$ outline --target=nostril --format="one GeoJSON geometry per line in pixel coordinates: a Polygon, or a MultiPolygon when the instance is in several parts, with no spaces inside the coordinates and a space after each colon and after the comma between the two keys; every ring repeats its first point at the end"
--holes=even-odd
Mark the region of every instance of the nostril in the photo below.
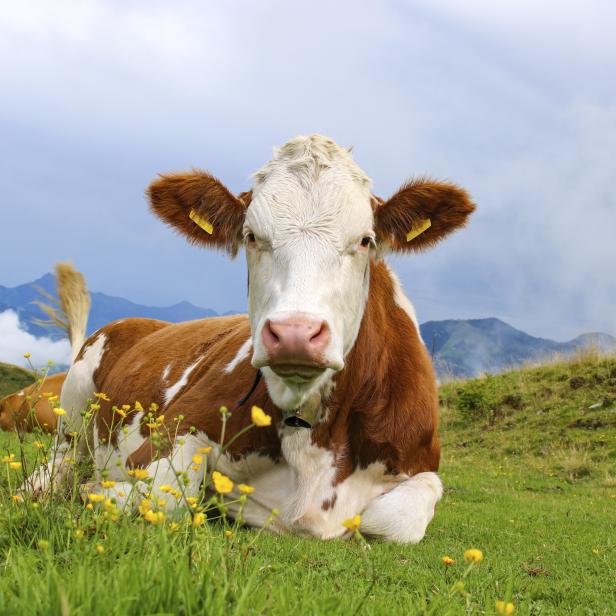
{"type": "Polygon", "coordinates": [[[263,330],[263,339],[267,346],[274,346],[280,342],[280,338],[272,324],[270,320],[267,320],[264,325],[263,330]]]}
{"type": "Polygon", "coordinates": [[[309,341],[312,344],[324,344],[327,340],[329,336],[329,329],[327,323],[323,320],[320,325],[316,330],[315,333],[310,336],[309,341]]]}

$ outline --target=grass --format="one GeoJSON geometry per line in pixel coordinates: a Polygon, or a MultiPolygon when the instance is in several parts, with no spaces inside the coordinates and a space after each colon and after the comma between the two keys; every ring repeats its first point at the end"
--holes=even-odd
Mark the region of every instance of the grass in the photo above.
{"type": "Polygon", "coordinates": [[[32,372],[22,368],[8,364],[0,362],[0,398],[5,396],[34,382],[35,378],[32,372]]]}
{"type": "MultiPolygon", "coordinates": [[[[8,477],[14,486],[18,471],[0,473],[0,614],[298,614],[495,614],[495,600],[506,599],[516,604],[516,614],[616,614],[616,557],[616,359],[583,355],[570,362],[528,368],[472,381],[448,383],[441,388],[443,453],[441,474],[447,490],[426,537],[417,547],[371,542],[369,550],[361,540],[326,542],[235,528],[232,539],[224,534],[228,528],[216,521],[192,530],[187,524],[172,532],[169,525],[154,526],[141,519],[123,518],[113,522],[74,503],[58,500],[48,504],[13,503],[7,492],[8,477]],[[483,550],[484,561],[470,566],[463,562],[463,552],[470,547],[483,550]],[[446,567],[440,559],[450,555],[457,563],[446,567]]],[[[17,450],[15,435],[1,434],[0,455],[17,450]]]]}

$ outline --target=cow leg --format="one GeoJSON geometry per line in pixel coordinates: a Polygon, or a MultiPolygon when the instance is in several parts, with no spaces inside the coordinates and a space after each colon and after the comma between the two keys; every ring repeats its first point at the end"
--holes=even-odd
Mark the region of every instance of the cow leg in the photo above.
{"type": "Polygon", "coordinates": [[[443,491],[442,484],[437,474],[432,472],[422,472],[399,484],[392,490],[372,500],[362,514],[361,519],[360,531],[365,534],[401,543],[418,543],[424,536],[428,525],[433,517],[436,503],[440,500],[443,491]]]}
{"type": "Polygon", "coordinates": [[[120,481],[110,488],[103,488],[101,483],[89,484],[88,492],[102,494],[109,498],[115,499],[116,504],[119,509],[133,512],[144,498],[148,498],[157,508],[170,512],[176,509],[186,506],[185,498],[197,497],[203,480],[205,469],[204,462],[195,465],[193,457],[204,444],[197,438],[191,435],[187,435],[178,439],[170,455],[154,461],[145,468],[148,476],[148,481],[140,480],[133,483],[129,481],[120,481]],[[179,498],[175,495],[183,495],[179,498]]]}
{"type": "Polygon", "coordinates": [[[22,490],[38,498],[53,488],[59,487],[77,462],[87,455],[88,449],[85,421],[82,412],[87,410],[88,400],[93,399],[95,389],[93,374],[100,362],[103,352],[105,337],[102,333],[85,351],[81,359],[71,366],[61,392],[61,407],[67,413],[59,418],[55,442],[48,456],[49,462],[36,469],[22,485],[22,490]]]}

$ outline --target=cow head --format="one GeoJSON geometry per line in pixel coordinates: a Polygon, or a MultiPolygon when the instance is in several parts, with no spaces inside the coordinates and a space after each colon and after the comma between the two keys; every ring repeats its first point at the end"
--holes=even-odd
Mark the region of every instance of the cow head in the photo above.
{"type": "Polygon", "coordinates": [[[385,251],[421,251],[464,224],[474,207],[465,191],[451,184],[418,179],[408,184],[385,202],[371,195],[370,180],[352,159],[350,152],[323,136],[297,137],[274,152],[274,158],[255,174],[252,191],[234,196],[223,184],[209,174],[196,171],[186,174],[164,175],[150,185],[148,193],[153,212],[197,244],[222,248],[234,256],[242,244],[246,249],[249,277],[248,306],[252,337],[252,365],[262,369],[273,401],[284,410],[295,409],[317,390],[327,387],[334,373],[340,370],[357,337],[368,295],[370,260],[385,251]]]}

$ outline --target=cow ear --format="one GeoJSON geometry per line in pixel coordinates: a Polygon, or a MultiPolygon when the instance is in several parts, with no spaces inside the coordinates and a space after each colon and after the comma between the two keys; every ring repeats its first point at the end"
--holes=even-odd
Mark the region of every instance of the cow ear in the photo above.
{"type": "Polygon", "coordinates": [[[374,214],[377,239],[385,249],[401,252],[420,251],[430,247],[452,232],[466,224],[468,216],[474,211],[475,206],[467,192],[454,184],[426,179],[415,179],[404,185],[398,192],[385,202],[377,199],[374,214]]]}
{"type": "Polygon", "coordinates": [[[162,175],[150,185],[146,192],[153,212],[165,222],[183,234],[190,242],[204,246],[222,248],[235,257],[240,243],[246,210],[251,201],[251,192],[243,193],[236,198],[222,183],[212,176],[202,171],[194,171],[190,173],[162,175]]]}

